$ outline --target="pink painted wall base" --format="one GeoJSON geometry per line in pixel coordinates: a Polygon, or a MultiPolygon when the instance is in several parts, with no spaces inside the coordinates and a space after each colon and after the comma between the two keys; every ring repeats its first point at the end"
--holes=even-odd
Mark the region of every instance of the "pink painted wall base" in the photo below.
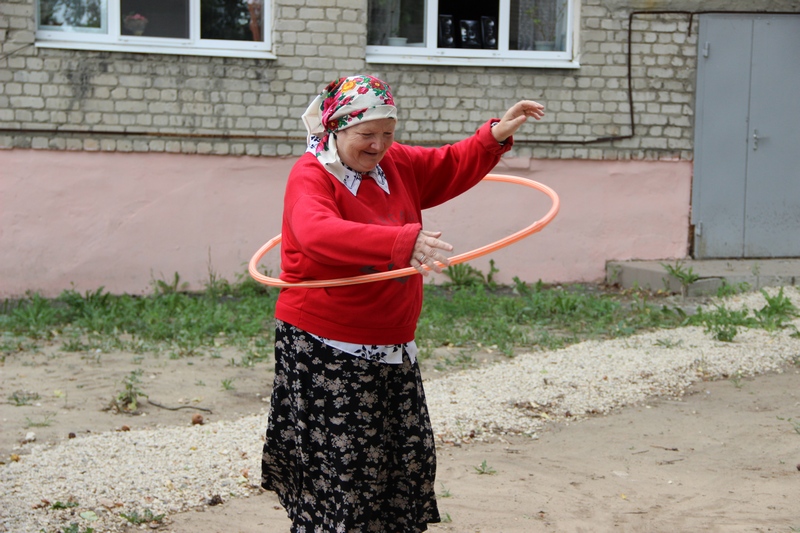
{"type": "MultiPolygon", "coordinates": [[[[176,271],[191,289],[202,289],[211,272],[232,282],[246,274],[246,264],[260,246],[280,232],[284,183],[295,158],[272,158],[163,154],[6,150],[0,152],[0,297],[17,297],[29,290],[53,297],[65,289],[94,290],[101,286],[113,293],[150,293],[153,280],[172,281],[176,271]]],[[[494,172],[530,178],[554,188],[561,198],[561,213],[539,233],[470,264],[487,274],[491,258],[499,270],[494,279],[507,284],[516,277],[533,283],[597,282],[604,278],[606,260],[685,258],[687,251],[692,163],[683,161],[633,161],[533,160],[520,158],[503,160],[494,172]]],[[[458,254],[520,230],[546,213],[550,199],[538,192],[510,184],[485,182],[459,198],[425,213],[425,228],[443,230],[443,239],[455,245],[458,254]]],[[[260,264],[274,276],[279,270],[277,250],[260,264]]]]}

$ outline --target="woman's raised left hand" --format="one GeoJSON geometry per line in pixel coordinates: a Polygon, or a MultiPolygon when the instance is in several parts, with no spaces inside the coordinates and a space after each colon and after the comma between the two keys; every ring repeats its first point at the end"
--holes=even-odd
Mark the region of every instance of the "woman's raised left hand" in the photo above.
{"type": "Polygon", "coordinates": [[[518,102],[508,109],[500,121],[491,130],[494,137],[498,142],[502,143],[514,134],[522,124],[526,122],[529,117],[539,120],[544,116],[544,106],[537,102],[528,100],[524,100],[518,102]]]}

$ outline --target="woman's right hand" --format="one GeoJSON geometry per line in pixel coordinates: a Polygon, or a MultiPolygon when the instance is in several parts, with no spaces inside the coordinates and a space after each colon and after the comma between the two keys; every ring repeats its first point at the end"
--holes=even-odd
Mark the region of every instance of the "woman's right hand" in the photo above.
{"type": "Polygon", "coordinates": [[[442,253],[454,250],[452,245],[439,239],[442,233],[433,231],[421,230],[418,235],[412,254],[410,261],[411,265],[424,276],[429,275],[429,270],[422,266],[426,265],[435,272],[441,273],[443,269],[440,265],[449,266],[449,258],[442,253]]]}

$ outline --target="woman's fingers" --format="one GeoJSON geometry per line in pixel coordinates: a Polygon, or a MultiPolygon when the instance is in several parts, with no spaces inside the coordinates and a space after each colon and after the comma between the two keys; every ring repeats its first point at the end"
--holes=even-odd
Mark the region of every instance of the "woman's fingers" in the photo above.
{"type": "Polygon", "coordinates": [[[418,236],[410,260],[410,264],[422,274],[427,276],[430,269],[438,273],[442,273],[442,265],[446,266],[449,265],[449,258],[442,252],[448,252],[453,250],[453,245],[439,239],[441,232],[422,230],[418,236]]]}

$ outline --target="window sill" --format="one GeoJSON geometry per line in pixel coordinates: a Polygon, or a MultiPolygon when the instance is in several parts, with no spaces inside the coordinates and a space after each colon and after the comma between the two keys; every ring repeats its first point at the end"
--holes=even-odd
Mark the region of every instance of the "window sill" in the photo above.
{"type": "Polygon", "coordinates": [[[184,55],[218,57],[252,58],[273,60],[278,58],[275,54],[266,50],[231,48],[221,48],[201,47],[190,42],[184,45],[176,45],[166,46],[162,44],[156,45],[125,44],[109,43],[48,40],[48,41],[36,41],[36,48],[53,48],[79,50],[119,52],[134,53],[157,54],[184,55]]]}
{"type": "Polygon", "coordinates": [[[495,50],[466,50],[442,49],[424,49],[418,48],[412,51],[407,47],[368,46],[366,52],[366,63],[373,63],[415,65],[477,66],[496,67],[546,68],[567,69],[580,69],[580,64],[577,58],[570,58],[567,52],[506,52],[495,50]]]}

